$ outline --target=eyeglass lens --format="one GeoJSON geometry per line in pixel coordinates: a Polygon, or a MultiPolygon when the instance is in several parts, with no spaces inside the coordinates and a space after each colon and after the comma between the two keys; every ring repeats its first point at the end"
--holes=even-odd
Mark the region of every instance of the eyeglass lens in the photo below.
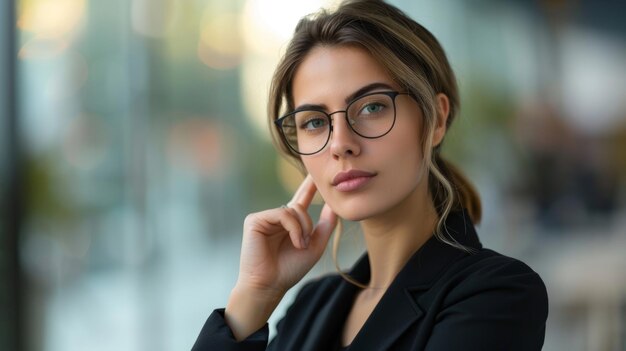
{"type": "MultiPolygon", "coordinates": [[[[359,98],[350,103],[346,111],[348,123],[353,131],[364,138],[376,138],[388,133],[393,126],[395,117],[395,108],[393,95],[381,93],[374,93],[359,98]]],[[[282,131],[290,147],[300,154],[313,154],[322,150],[330,139],[332,118],[326,112],[312,110],[301,110],[286,116],[282,123],[282,131]]]]}

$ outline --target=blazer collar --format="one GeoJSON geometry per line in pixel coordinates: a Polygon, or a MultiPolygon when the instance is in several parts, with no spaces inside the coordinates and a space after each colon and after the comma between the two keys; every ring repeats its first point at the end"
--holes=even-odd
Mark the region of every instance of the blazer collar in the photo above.
{"type": "Polygon", "coordinates": [[[345,318],[349,313],[359,288],[342,279],[337,281],[337,285],[330,289],[334,289],[329,296],[325,303],[321,305],[316,315],[309,328],[308,336],[302,345],[291,345],[296,349],[306,351],[333,350],[338,338],[341,338],[341,335],[345,321],[345,318]]]}
{"type": "MultiPolygon", "coordinates": [[[[440,272],[457,257],[465,254],[465,252],[440,241],[434,235],[414,253],[398,274],[390,287],[431,285],[440,272]]],[[[443,233],[446,238],[451,239],[467,247],[478,249],[482,247],[469,215],[464,209],[463,211],[451,212],[445,222],[443,229],[443,233]]],[[[352,268],[349,274],[361,282],[368,282],[370,277],[370,269],[368,255],[366,252],[352,268]]]]}
{"type": "MultiPolygon", "coordinates": [[[[351,344],[352,349],[366,349],[381,350],[388,349],[393,342],[399,338],[402,333],[420,318],[424,312],[415,299],[419,292],[428,289],[448,266],[461,256],[468,255],[465,252],[441,242],[433,236],[417,251],[412,256],[396,277],[375,308],[351,344]]],[[[346,281],[342,281],[324,307],[320,311],[319,318],[311,331],[319,337],[310,339],[312,344],[302,350],[315,349],[314,346],[320,346],[319,341],[323,340],[327,344],[329,335],[340,337],[345,320],[336,316],[347,316],[352,306],[355,296],[359,289],[346,281]]],[[[468,247],[478,249],[482,247],[468,213],[464,211],[450,213],[445,223],[444,235],[468,247]]],[[[362,282],[369,282],[370,270],[367,252],[359,259],[350,272],[351,276],[362,282]]]]}

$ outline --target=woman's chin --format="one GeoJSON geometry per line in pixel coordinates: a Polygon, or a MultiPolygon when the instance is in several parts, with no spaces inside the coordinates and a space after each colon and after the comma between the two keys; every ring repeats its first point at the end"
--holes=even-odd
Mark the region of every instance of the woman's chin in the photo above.
{"type": "Polygon", "coordinates": [[[369,218],[373,216],[374,214],[372,210],[360,209],[352,208],[347,209],[336,209],[338,210],[333,209],[336,214],[340,217],[345,220],[356,222],[364,220],[369,218]]]}
{"type": "Polygon", "coordinates": [[[365,220],[386,211],[382,202],[372,199],[371,196],[355,196],[347,198],[335,197],[330,194],[332,196],[323,196],[327,194],[322,192],[322,197],[327,201],[325,201],[338,216],[342,219],[355,222],[365,220]]]}

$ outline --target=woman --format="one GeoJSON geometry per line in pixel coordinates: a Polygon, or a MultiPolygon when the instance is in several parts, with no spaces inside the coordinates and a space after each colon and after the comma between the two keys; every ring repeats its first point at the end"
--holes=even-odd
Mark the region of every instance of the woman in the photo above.
{"type": "Polygon", "coordinates": [[[543,344],[547,314],[547,295],[542,279],[525,264],[482,247],[473,227],[481,217],[480,201],[474,189],[460,173],[440,156],[441,143],[460,106],[454,76],[442,48],[432,34],[394,7],[378,0],[346,1],[338,9],[302,19],[273,77],[268,112],[277,147],[309,173],[288,205],[249,215],[245,220],[239,276],[225,309],[216,310],[210,315],[193,350],[425,350],[539,350],[543,344]],[[349,272],[326,276],[305,285],[277,327],[277,335],[268,346],[267,320],[286,292],[302,278],[320,258],[340,217],[360,223],[368,251],[349,272]],[[315,225],[306,211],[317,190],[326,202],[315,225]]]}

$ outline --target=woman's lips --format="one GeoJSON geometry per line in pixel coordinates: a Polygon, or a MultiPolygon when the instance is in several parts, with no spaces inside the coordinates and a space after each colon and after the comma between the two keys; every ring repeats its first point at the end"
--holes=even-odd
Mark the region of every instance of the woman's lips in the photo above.
{"type": "Polygon", "coordinates": [[[356,170],[350,170],[350,171],[338,173],[334,178],[332,184],[338,191],[345,192],[354,191],[366,185],[376,174],[364,171],[356,170]]]}

